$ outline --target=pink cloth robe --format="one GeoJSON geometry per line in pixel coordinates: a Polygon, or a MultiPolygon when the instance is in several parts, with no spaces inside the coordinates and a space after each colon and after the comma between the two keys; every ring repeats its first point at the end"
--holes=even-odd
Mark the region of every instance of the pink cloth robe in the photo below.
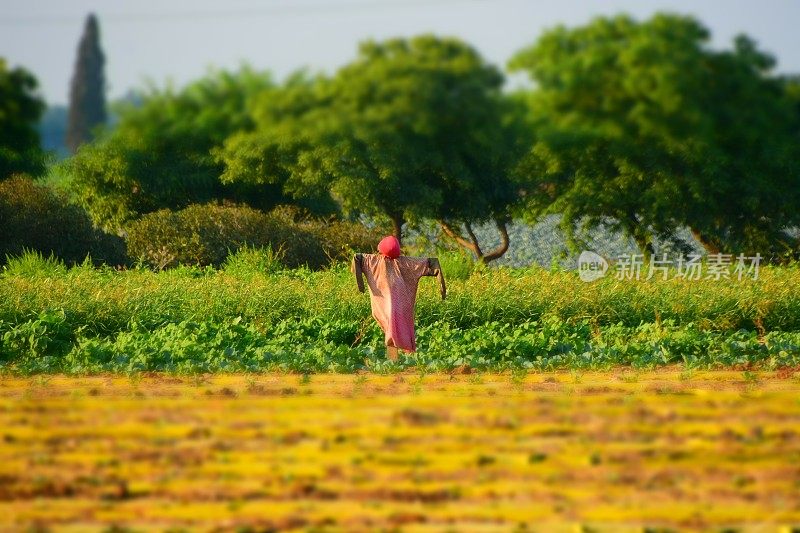
{"type": "Polygon", "coordinates": [[[414,310],[419,279],[423,276],[439,276],[441,285],[442,297],[445,297],[444,281],[439,268],[434,268],[430,259],[403,256],[393,259],[380,254],[358,254],[354,260],[354,269],[359,285],[359,289],[363,291],[361,280],[362,271],[370,291],[372,314],[384,332],[386,346],[399,348],[411,352],[416,351],[414,320],[414,310]]]}

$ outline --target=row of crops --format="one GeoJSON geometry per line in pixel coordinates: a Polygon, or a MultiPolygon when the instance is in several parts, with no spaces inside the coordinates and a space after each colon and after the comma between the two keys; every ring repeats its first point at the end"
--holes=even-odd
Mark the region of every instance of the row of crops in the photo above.
{"type": "Polygon", "coordinates": [[[33,256],[12,260],[0,277],[0,365],[8,373],[132,371],[159,370],[182,373],[224,371],[354,372],[359,370],[392,371],[412,366],[435,371],[465,366],[490,370],[522,370],[596,368],[623,365],[646,367],[677,363],[701,367],[753,365],[775,368],[800,364],[800,273],[796,266],[762,268],[758,280],[619,280],[611,277],[584,284],[574,272],[536,267],[483,269],[449,260],[443,263],[449,278],[449,299],[440,301],[434,282],[422,281],[417,308],[418,351],[392,363],[385,360],[380,330],[371,317],[368,296],[359,293],[344,263],[325,271],[285,270],[272,265],[256,251],[235,256],[221,270],[184,267],[159,273],[144,269],[119,271],[82,266],[71,268],[33,256]]]}

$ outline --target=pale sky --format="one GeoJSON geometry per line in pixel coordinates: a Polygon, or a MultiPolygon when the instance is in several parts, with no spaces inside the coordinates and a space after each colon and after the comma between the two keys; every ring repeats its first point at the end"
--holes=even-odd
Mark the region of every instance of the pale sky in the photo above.
{"type": "Polygon", "coordinates": [[[641,20],[660,10],[697,16],[712,32],[714,47],[730,47],[733,36],[743,31],[755,39],[760,47],[778,58],[778,72],[800,72],[800,0],[426,0],[232,0],[228,2],[201,0],[0,0],[0,57],[5,57],[11,65],[21,65],[32,71],[40,81],[41,92],[49,103],[65,103],[77,46],[86,14],[93,11],[99,16],[102,46],[106,55],[107,96],[112,100],[149,79],[162,86],[168,79],[180,86],[203,75],[209,67],[236,68],[242,61],[273,72],[279,79],[301,66],[329,72],[354,58],[357,42],[367,38],[379,39],[430,32],[462,38],[477,47],[486,58],[502,67],[517,50],[534,42],[542,30],[561,23],[571,26],[583,24],[595,16],[626,12],[641,20]]]}

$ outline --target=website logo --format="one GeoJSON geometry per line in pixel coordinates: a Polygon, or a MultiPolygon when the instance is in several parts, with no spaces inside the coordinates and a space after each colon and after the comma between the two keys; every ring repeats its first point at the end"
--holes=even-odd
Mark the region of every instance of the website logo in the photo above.
{"type": "Polygon", "coordinates": [[[578,258],[578,267],[580,279],[585,282],[591,282],[604,277],[609,267],[608,261],[603,257],[592,251],[583,251],[578,258]]]}

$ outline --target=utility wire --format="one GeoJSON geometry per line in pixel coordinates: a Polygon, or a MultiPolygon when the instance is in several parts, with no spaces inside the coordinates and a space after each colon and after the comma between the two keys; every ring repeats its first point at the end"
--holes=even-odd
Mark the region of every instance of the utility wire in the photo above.
{"type": "MultiPolygon", "coordinates": [[[[205,10],[177,11],[158,13],[151,12],[109,13],[97,12],[101,22],[126,23],[161,21],[178,21],[217,20],[223,18],[246,18],[258,16],[304,15],[320,13],[353,13],[367,11],[378,11],[384,9],[412,8],[416,9],[446,5],[487,3],[491,0],[387,0],[382,2],[368,1],[345,1],[333,3],[278,5],[220,10],[205,10]]],[[[59,24],[74,24],[82,19],[83,15],[56,14],[56,15],[41,14],[37,15],[10,17],[0,17],[0,26],[29,26],[59,24]]]]}

